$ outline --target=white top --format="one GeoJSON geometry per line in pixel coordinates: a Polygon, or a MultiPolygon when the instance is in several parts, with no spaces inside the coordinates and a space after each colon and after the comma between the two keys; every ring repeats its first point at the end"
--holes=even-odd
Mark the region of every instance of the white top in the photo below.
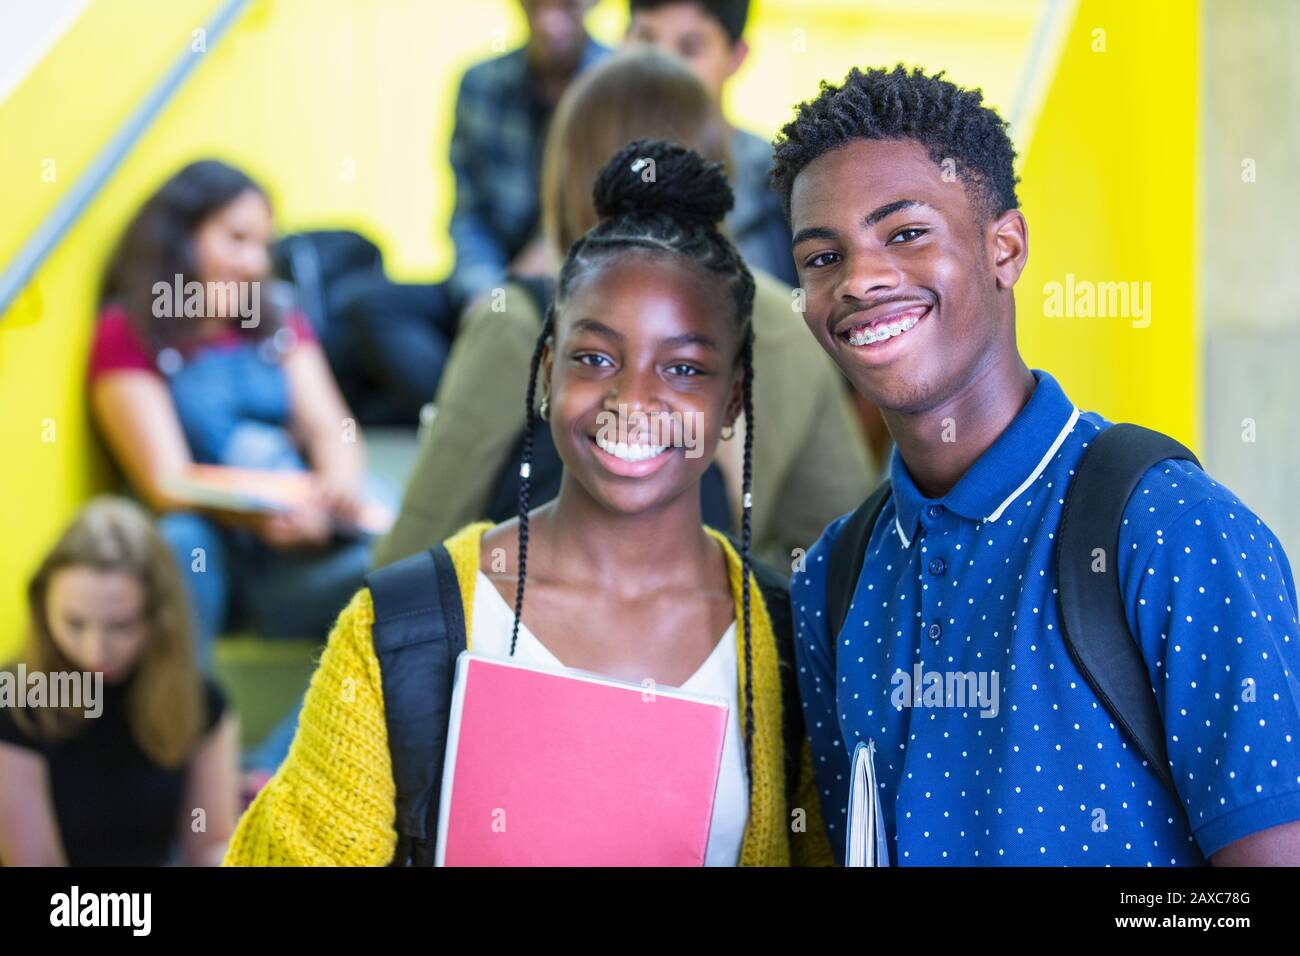
{"type": "MultiPolygon", "coordinates": [[[[679,689],[685,692],[723,699],[730,709],[705,861],[705,866],[737,866],[749,809],[749,789],[743,754],[743,742],[738,694],[738,661],[736,643],[736,624],[733,620],[705,662],[679,689]]],[[[514,612],[484,572],[479,569],[472,612],[472,651],[485,656],[507,658],[514,612]]],[[[561,671],[569,670],[521,622],[514,660],[519,663],[561,671]]]]}

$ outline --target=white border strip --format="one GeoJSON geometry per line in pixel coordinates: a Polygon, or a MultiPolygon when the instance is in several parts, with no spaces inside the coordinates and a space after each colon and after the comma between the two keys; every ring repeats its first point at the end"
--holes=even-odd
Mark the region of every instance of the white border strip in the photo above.
{"type": "Polygon", "coordinates": [[[910,548],[910,542],[903,530],[897,514],[896,515],[895,522],[898,535],[902,543],[905,548],[910,548]]]}

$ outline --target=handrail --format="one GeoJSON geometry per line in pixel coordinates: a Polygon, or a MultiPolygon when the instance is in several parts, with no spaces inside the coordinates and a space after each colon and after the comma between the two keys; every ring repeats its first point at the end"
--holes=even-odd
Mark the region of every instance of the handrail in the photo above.
{"type": "Polygon", "coordinates": [[[1017,161],[1022,162],[1031,142],[1036,124],[1046,95],[1060,62],[1062,46],[1075,20],[1080,0],[1046,0],[1039,13],[1014,98],[1007,117],[1011,136],[1018,155],[1017,161]]]}
{"type": "Polygon", "coordinates": [[[211,50],[243,12],[249,0],[227,0],[204,27],[203,49],[195,50],[191,42],[146,95],[99,152],[64,196],[32,233],[0,276],[0,320],[49,255],[96,197],[126,156],[198,64],[200,58],[211,50]]]}

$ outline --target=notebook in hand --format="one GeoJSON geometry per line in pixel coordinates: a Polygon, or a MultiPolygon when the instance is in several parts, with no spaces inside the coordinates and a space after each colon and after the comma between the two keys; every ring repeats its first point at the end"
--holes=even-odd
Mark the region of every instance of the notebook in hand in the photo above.
{"type": "MultiPolygon", "coordinates": [[[[311,475],[306,472],[239,468],[216,465],[192,464],[182,472],[169,477],[163,484],[167,494],[197,506],[250,514],[284,512],[309,501],[312,493],[311,475]]],[[[367,500],[357,523],[340,526],[337,530],[346,533],[384,534],[390,529],[395,519],[391,509],[377,502],[367,500]]]]}
{"type": "Polygon", "coordinates": [[[558,672],[466,652],[459,655],[452,701],[437,836],[436,864],[450,866],[703,866],[728,717],[728,706],[719,700],[572,671],[558,672]]]}
{"type": "Polygon", "coordinates": [[[883,831],[878,789],[874,765],[874,741],[858,743],[854,750],[851,765],[845,866],[889,866],[889,850],[883,831]]]}

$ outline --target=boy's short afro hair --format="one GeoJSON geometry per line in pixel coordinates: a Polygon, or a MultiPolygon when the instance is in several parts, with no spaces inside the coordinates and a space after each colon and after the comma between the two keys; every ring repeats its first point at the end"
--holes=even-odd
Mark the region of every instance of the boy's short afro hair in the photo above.
{"type": "Polygon", "coordinates": [[[963,89],[943,78],[943,71],[928,77],[919,67],[909,72],[901,63],[892,70],[853,68],[839,88],[823,80],[819,96],[799,106],[795,118],[780,130],[775,143],[771,181],[782,202],[788,220],[793,180],[806,166],[824,154],[859,139],[876,140],[915,139],[938,166],[950,159],[975,203],[976,210],[987,219],[1019,206],[1016,194],[1015,155],[1005,123],[993,109],[983,105],[981,91],[963,89]]]}

